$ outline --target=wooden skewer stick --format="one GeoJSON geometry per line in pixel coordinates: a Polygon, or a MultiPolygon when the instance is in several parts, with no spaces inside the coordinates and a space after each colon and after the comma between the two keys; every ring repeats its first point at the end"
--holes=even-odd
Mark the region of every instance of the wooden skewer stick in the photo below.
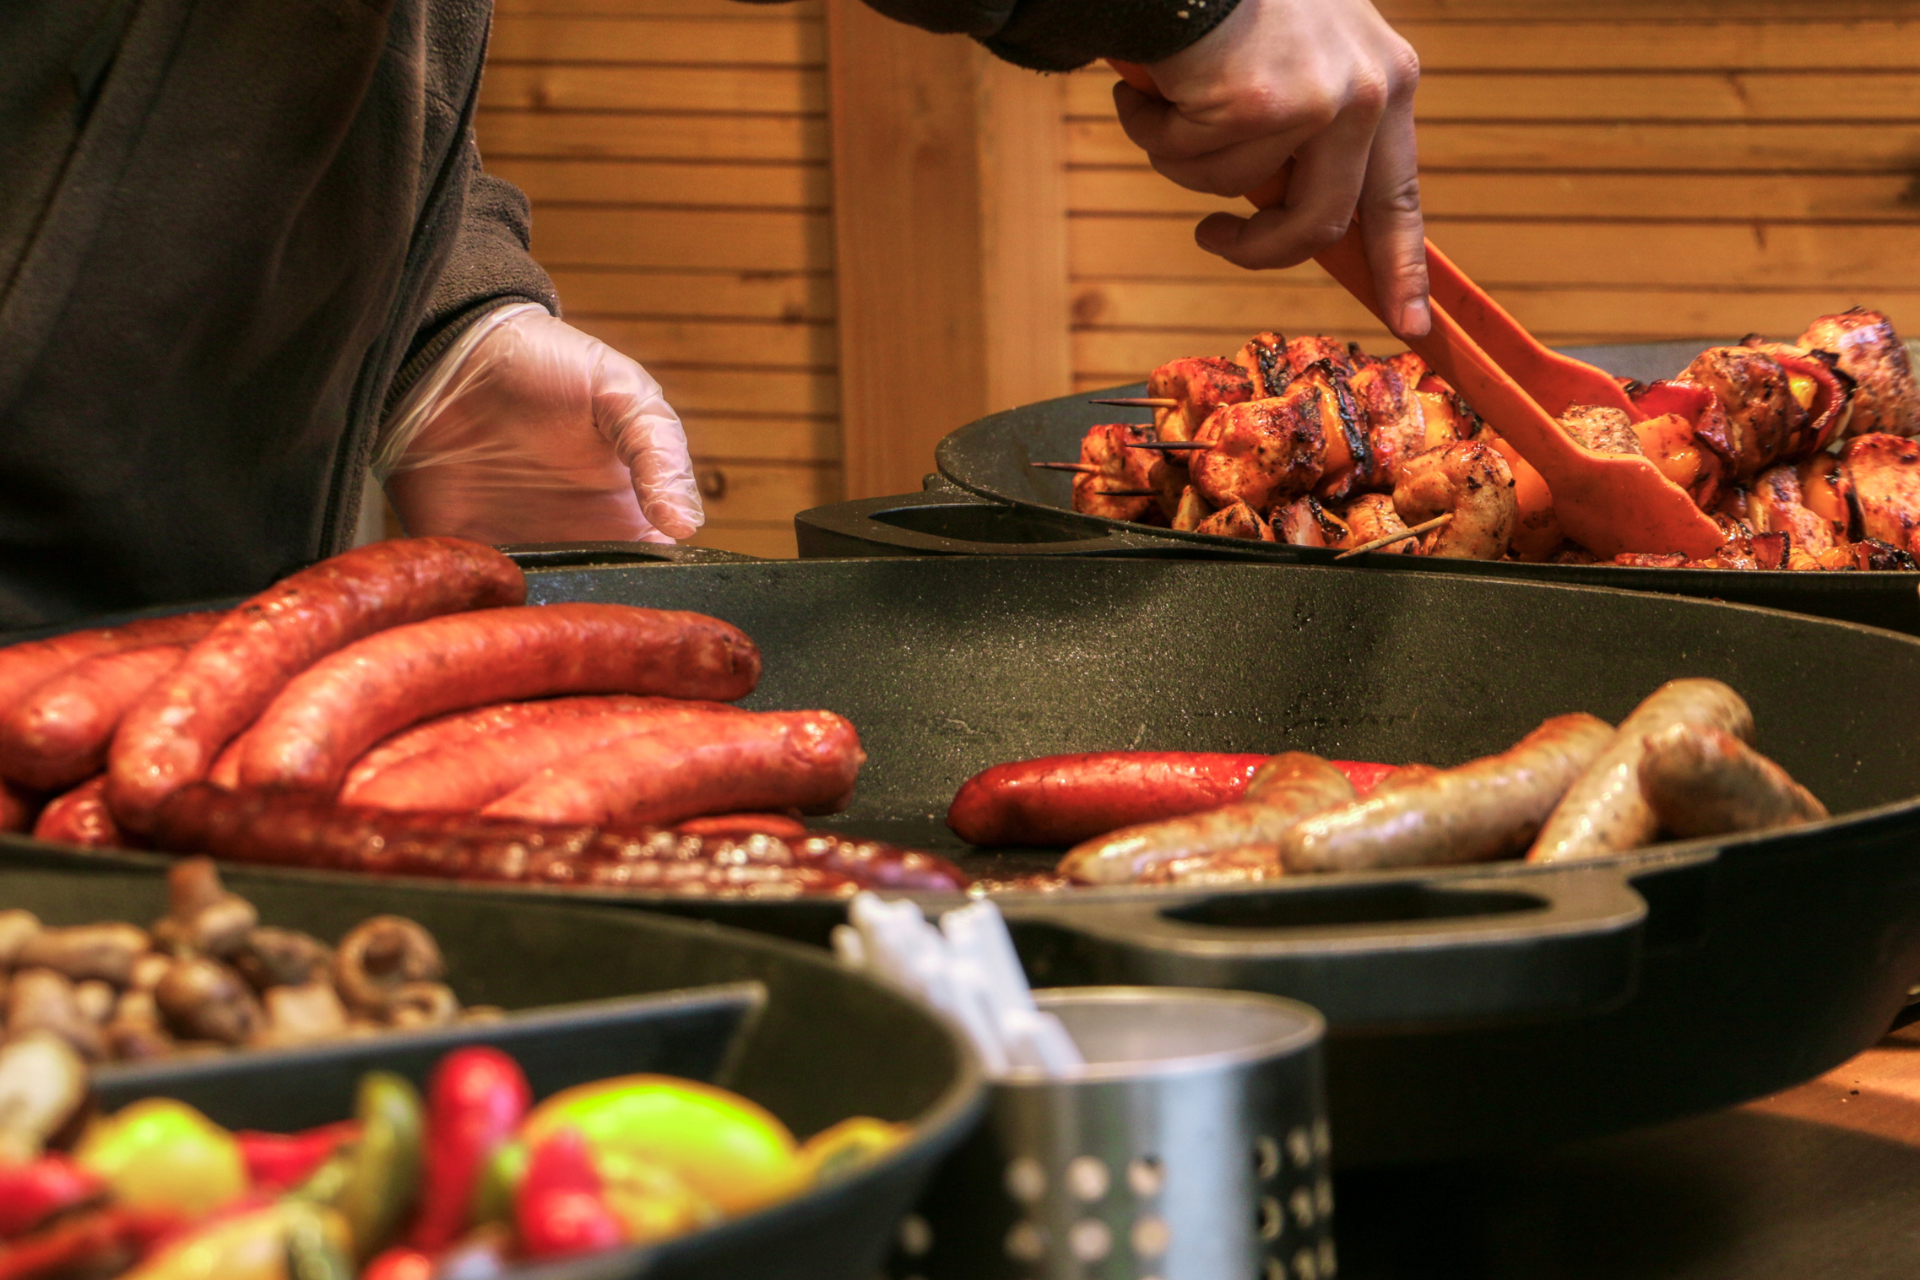
{"type": "Polygon", "coordinates": [[[1094,492],[1100,496],[1129,497],[1147,497],[1156,496],[1157,491],[1152,489],[1119,489],[1117,490],[1097,490],[1094,492]]]}
{"type": "Polygon", "coordinates": [[[1096,465],[1074,462],[1029,462],[1030,467],[1090,474],[1094,474],[1099,472],[1101,468],[1096,465]]]}
{"type": "Polygon", "coordinates": [[[1153,442],[1137,442],[1129,443],[1124,447],[1131,448],[1164,451],[1176,451],[1180,452],[1211,449],[1214,445],[1210,443],[1194,441],[1157,441],[1153,442]]]}
{"type": "Polygon", "coordinates": [[[1163,397],[1122,397],[1120,398],[1090,399],[1089,404],[1128,407],[1165,408],[1177,408],[1181,402],[1177,398],[1163,397]]]}
{"type": "Polygon", "coordinates": [[[1446,525],[1454,516],[1449,512],[1399,532],[1371,540],[1361,545],[1342,552],[1335,556],[1334,560],[1342,560],[1391,545],[1420,535],[1446,525]]]}

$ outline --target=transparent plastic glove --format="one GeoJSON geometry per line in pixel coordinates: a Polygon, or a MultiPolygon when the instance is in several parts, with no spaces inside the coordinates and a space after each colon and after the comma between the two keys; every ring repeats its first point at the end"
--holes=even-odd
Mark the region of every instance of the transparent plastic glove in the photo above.
{"type": "Polygon", "coordinates": [[[669,542],[692,535],[705,521],[682,426],[657,383],[641,365],[532,304],[515,304],[486,313],[442,356],[396,408],[375,458],[374,470],[407,531],[415,535],[454,535],[491,543],[615,540],[669,542]]]}

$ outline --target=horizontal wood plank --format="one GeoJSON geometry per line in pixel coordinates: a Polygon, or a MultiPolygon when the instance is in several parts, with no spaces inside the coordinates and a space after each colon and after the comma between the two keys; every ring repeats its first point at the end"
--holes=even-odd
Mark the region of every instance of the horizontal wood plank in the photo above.
{"type": "Polygon", "coordinates": [[[831,206],[831,180],[825,163],[714,164],[691,162],[506,158],[488,159],[487,169],[520,187],[535,203],[560,203],[700,207],[826,209],[831,206]]]}
{"type": "Polygon", "coordinates": [[[818,20],[765,21],[735,13],[723,17],[597,16],[556,16],[503,12],[495,19],[489,49],[490,64],[547,62],[817,67],[824,64],[824,29],[818,20]]]}
{"type": "MultiPolygon", "coordinates": [[[[1782,287],[1878,290],[1920,287],[1920,225],[1871,224],[1843,227],[1812,225],[1658,225],[1503,223],[1460,220],[1448,223],[1440,241],[1451,259],[1488,288],[1517,284],[1638,284],[1668,288],[1750,282],[1782,287]]],[[[1070,229],[1072,273],[1077,278],[1160,279],[1245,279],[1245,271],[1196,247],[1186,218],[1074,217],[1070,229]]]]}
{"type": "MultiPolygon", "coordinates": [[[[1499,289],[1499,301],[1531,330],[1545,334],[1605,332],[1650,340],[1687,337],[1726,337],[1753,331],[1791,338],[1816,317],[1862,303],[1886,311],[1899,326],[1920,336],[1920,290],[1870,289],[1782,290],[1756,284],[1718,289],[1597,288],[1577,289],[1511,285],[1499,289]]],[[[1354,299],[1313,267],[1231,281],[1181,282],[1111,281],[1081,282],[1072,291],[1076,326],[1082,330],[1116,333],[1167,329],[1212,335],[1186,354],[1226,353],[1252,332],[1270,328],[1291,334],[1378,326],[1354,299]]],[[[1138,361],[1132,355],[1099,368],[1135,368],[1138,361]]]]}
{"type": "Polygon", "coordinates": [[[824,75],[817,69],[773,67],[643,67],[489,63],[481,84],[480,103],[483,108],[576,111],[727,112],[789,114],[825,111],[824,75]]]}
{"type": "MultiPolygon", "coordinates": [[[[1421,127],[1419,139],[1422,166],[1437,168],[1595,170],[1901,172],[1910,172],[1920,151],[1920,121],[1898,125],[1695,123],[1511,124],[1442,122],[1421,127]]],[[[1116,122],[1077,120],[1068,124],[1068,160],[1071,165],[1144,166],[1142,154],[1125,136],[1116,122]]]]}
{"type": "Polygon", "coordinates": [[[815,213],[772,211],[631,210],[552,205],[536,212],[533,229],[533,251],[539,262],[561,266],[630,266],[684,269],[711,268],[770,271],[825,270],[832,262],[831,218],[815,213]]]}
{"type": "Polygon", "coordinates": [[[737,0],[495,0],[495,15],[634,17],[691,17],[751,21],[772,25],[802,20],[817,22],[823,18],[822,0],[793,0],[787,3],[742,3],[737,0]]]}
{"type": "Polygon", "coordinates": [[[695,456],[694,469],[709,521],[716,523],[776,523],[789,521],[795,512],[838,500],[843,488],[838,464],[758,463],[717,460],[695,456]]]}
{"type": "Polygon", "coordinates": [[[797,462],[838,461],[842,454],[839,422],[835,419],[773,416],[769,415],[753,417],[682,412],[692,452],[700,457],[724,461],[732,460],[797,462]]]}
{"type": "Polygon", "coordinates": [[[648,369],[661,384],[670,404],[684,415],[772,415],[786,417],[837,417],[840,412],[838,378],[832,373],[764,370],[744,372],[709,366],[680,366],[660,362],[648,369]]]}
{"type": "MultiPolygon", "coordinates": [[[[1725,220],[1867,220],[1911,222],[1919,212],[1913,198],[1915,179],[1905,174],[1687,174],[1464,172],[1424,172],[1421,179],[1422,204],[1429,219],[1497,217],[1628,221],[1725,220]]],[[[1190,191],[1147,169],[1075,169],[1068,174],[1069,208],[1079,213],[1178,214],[1196,217],[1219,210],[1245,212],[1245,202],[1190,191]]]]}
{"type": "MultiPolygon", "coordinates": [[[[1920,70],[1920,4],[1907,4],[1907,19],[1831,21],[1810,8],[1791,21],[1763,20],[1749,16],[1745,4],[1736,12],[1723,10],[1719,20],[1590,20],[1554,20],[1541,17],[1487,20],[1408,20],[1395,25],[1419,53],[1424,78],[1421,93],[1436,74],[1475,71],[1564,72],[1691,71],[1763,71],[1807,72],[1818,78],[1838,80],[1858,70],[1920,70]]],[[[1111,115],[1110,89],[1117,77],[1103,65],[1093,64],[1073,74],[1070,92],[1076,112],[1111,115]]]]}
{"type": "Polygon", "coordinates": [[[550,273],[568,317],[702,317],[745,320],[824,321],[834,317],[835,293],[831,276],[821,273],[783,272],[690,272],[613,268],[550,269],[550,273]]]}
{"type": "Polygon", "coordinates": [[[572,316],[573,325],[647,365],[666,363],[736,368],[746,377],[761,369],[807,369],[830,372],[837,360],[837,339],[832,324],[599,318],[588,316],[572,316]]]}
{"type": "Polygon", "coordinates": [[[730,161],[825,161],[828,151],[826,120],[812,116],[753,116],[658,113],[557,112],[482,109],[476,123],[480,149],[489,162],[502,157],[546,157],[730,161]]]}
{"type": "MultiPolygon", "coordinates": [[[[1920,116],[1920,72],[1847,69],[1812,72],[1620,72],[1608,66],[1572,74],[1497,71],[1469,72],[1424,71],[1415,99],[1416,118],[1424,123],[1446,121],[1596,121],[1627,120],[1686,121],[1738,120],[1791,122],[1913,119],[1920,116]]],[[[1089,77],[1074,76],[1068,110],[1072,119],[1109,120],[1114,116],[1109,84],[1089,77]]],[[[1920,44],[1920,29],[1907,37],[1920,44]]]]}
{"type": "Polygon", "coordinates": [[[688,545],[728,551],[769,559],[797,559],[797,541],[793,523],[789,521],[761,524],[711,523],[688,540],[688,545]]]}

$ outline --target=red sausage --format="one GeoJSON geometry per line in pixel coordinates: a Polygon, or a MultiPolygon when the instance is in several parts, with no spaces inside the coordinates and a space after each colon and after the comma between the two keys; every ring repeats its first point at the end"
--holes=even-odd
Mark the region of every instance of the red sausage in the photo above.
{"type": "Polygon", "coordinates": [[[507,794],[545,769],[561,765],[624,738],[699,716],[749,714],[721,703],[636,697],[626,699],[629,708],[618,712],[548,718],[428,749],[374,775],[356,787],[350,780],[339,792],[340,803],[398,810],[472,812],[507,794]]]}
{"type": "Polygon", "coordinates": [[[108,797],[119,822],[138,831],[146,828],[159,801],[174,788],[206,777],[220,749],[247,727],[296,675],[321,658],[371,633],[449,612],[520,603],[525,598],[525,579],[513,561],[488,546],[453,538],[417,538],[367,544],[292,575],[239,606],[191,649],[178,668],[129,710],[110,749],[108,797]]]}
{"type": "Polygon", "coordinates": [[[10,783],[0,780],[0,832],[24,832],[32,829],[39,807],[38,798],[10,783]]]}
{"type": "Polygon", "coordinates": [[[155,839],[164,850],[208,853],[234,861],[373,873],[625,890],[683,896],[775,898],[807,894],[845,896],[859,887],[896,887],[941,890],[965,889],[970,881],[958,868],[936,856],[826,835],[787,840],[759,834],[742,840],[656,831],[622,834],[587,826],[500,821],[453,814],[399,813],[335,805],[323,797],[284,791],[232,791],[198,783],[173,792],[156,812],[155,839]]]}
{"type": "Polygon", "coordinates": [[[730,702],[752,691],[761,670],[758,650],[743,631],[706,615],[609,604],[576,603],[493,610],[436,618],[370,636],[319,662],[287,685],[248,733],[239,776],[246,787],[271,786],[332,793],[354,760],[375,742],[431,716],[466,707],[566,693],[627,693],[730,702]]]}
{"type": "MultiPolygon", "coordinates": [[[[650,700],[629,695],[589,695],[493,705],[441,716],[401,732],[376,745],[352,764],[339,792],[344,802],[350,802],[350,795],[377,774],[433,749],[465,743],[486,735],[514,731],[526,725],[560,719],[636,709],[650,700]]],[[[236,753],[233,782],[227,785],[237,785],[238,758],[236,753]]]]}
{"type": "MultiPolygon", "coordinates": [[[[1254,771],[1273,756],[1266,754],[1114,751],[1044,757],[993,766],[963,783],[950,808],[947,823],[957,835],[975,845],[1072,845],[1119,828],[1185,816],[1240,800],[1254,771]]],[[[1392,766],[1334,760],[1328,762],[1345,773],[1363,796],[1392,766]]]]}
{"type": "Polygon", "coordinates": [[[653,732],[631,736],[543,772],[482,810],[482,815],[543,822],[670,823],[704,815],[766,809],[798,808],[805,812],[833,812],[845,806],[864,758],[854,726],[829,711],[714,714],[663,726],[653,732]]]}
{"type": "Polygon", "coordinates": [[[804,824],[786,814],[764,813],[729,813],[691,819],[675,824],[674,832],[683,835],[740,837],[757,833],[795,839],[804,838],[807,834],[804,824]]]}
{"type": "Polygon", "coordinates": [[[49,790],[65,789],[102,771],[108,748],[126,710],[179,663],[186,649],[175,644],[98,655],[85,659],[41,684],[0,718],[0,774],[31,788],[49,790]]]}
{"type": "Polygon", "coordinates": [[[105,654],[169,644],[190,645],[203,637],[226,615],[215,610],[139,620],[111,627],[73,631],[44,640],[25,642],[0,649],[0,710],[9,709],[34,689],[82,660],[105,654]]]}
{"type": "Polygon", "coordinates": [[[88,847],[128,847],[132,844],[114,821],[105,800],[106,775],[99,774],[53,800],[42,811],[32,833],[38,839],[88,847]]]}

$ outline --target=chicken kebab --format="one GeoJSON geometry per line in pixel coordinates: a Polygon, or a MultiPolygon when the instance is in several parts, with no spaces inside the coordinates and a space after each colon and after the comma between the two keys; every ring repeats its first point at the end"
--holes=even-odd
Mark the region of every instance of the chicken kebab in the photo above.
{"type": "MultiPolygon", "coordinates": [[[[1383,359],[1329,338],[1264,332],[1229,357],[1185,357],[1155,369],[1147,384],[1153,424],[1102,424],[1086,432],[1073,483],[1073,508],[1084,514],[1225,536],[1349,550],[1400,535],[1386,551],[1443,557],[1593,563],[1601,559],[1564,536],[1545,480],[1413,351],[1383,359]],[[1409,532],[1430,521],[1437,526],[1417,538],[1409,532]]],[[[1798,570],[1915,569],[1920,550],[1920,402],[1907,349],[1883,313],[1859,309],[1818,319],[1791,345],[1750,337],[1740,345],[1705,349],[1677,378],[1646,384],[1622,380],[1642,418],[1608,406],[1573,407],[1558,420],[1570,437],[1588,450],[1647,456],[1721,526],[1726,540],[1712,557],[1635,553],[1611,562],[1644,566],[1798,570]]]]}

